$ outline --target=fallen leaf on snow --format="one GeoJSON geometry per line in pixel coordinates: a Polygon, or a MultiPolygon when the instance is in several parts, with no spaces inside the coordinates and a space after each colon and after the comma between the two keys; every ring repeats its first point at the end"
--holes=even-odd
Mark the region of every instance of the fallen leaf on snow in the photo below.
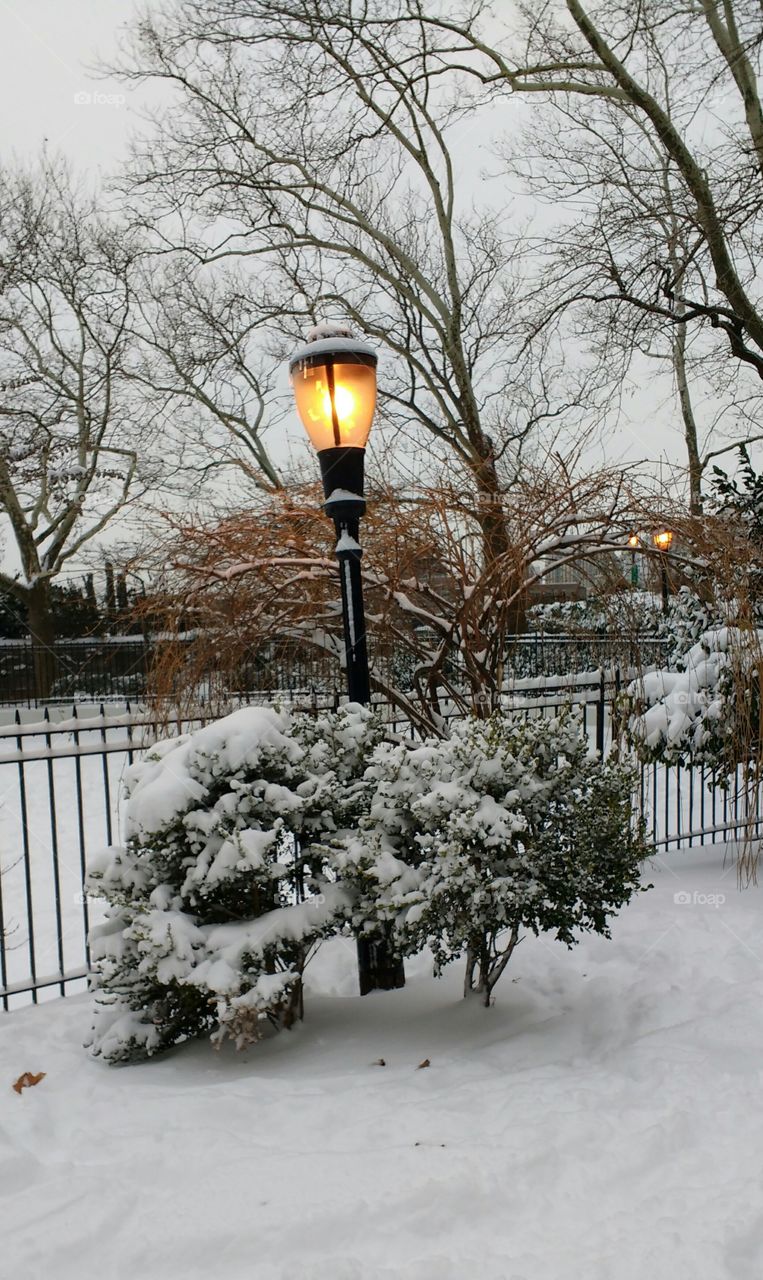
{"type": "Polygon", "coordinates": [[[11,1087],[20,1095],[24,1088],[37,1085],[45,1076],[46,1072],[33,1073],[28,1071],[21,1074],[11,1087]]]}

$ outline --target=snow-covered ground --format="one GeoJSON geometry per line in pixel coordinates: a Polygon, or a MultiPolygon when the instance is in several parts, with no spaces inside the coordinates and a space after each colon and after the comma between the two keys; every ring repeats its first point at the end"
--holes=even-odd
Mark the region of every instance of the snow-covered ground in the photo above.
{"type": "Polygon", "coordinates": [[[206,1280],[653,1280],[758,1280],[763,1273],[763,1122],[758,1093],[763,1075],[763,954],[760,889],[737,890],[734,866],[717,847],[672,853],[650,870],[656,888],[636,900],[615,923],[613,942],[588,938],[573,953],[545,939],[525,939],[500,985],[491,1011],[459,999],[460,970],[435,983],[423,962],[409,965],[409,985],[401,992],[355,998],[352,947],[337,939],[316,958],[305,1024],[239,1055],[196,1042],[146,1065],[116,1069],[88,1059],[80,1047],[89,1026],[90,997],[78,996],[0,1016],[0,1190],[3,1206],[2,1278],[206,1280]],[[48,1073],[38,1085],[17,1095],[10,1085],[24,1071],[48,1073]]]}

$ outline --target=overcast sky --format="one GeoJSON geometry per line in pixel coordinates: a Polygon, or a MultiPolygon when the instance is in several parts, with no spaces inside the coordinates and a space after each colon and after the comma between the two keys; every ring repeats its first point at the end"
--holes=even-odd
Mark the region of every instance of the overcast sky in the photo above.
{"type": "MultiPolygon", "coordinates": [[[[133,0],[0,0],[0,45],[2,68],[0,79],[1,158],[33,158],[43,144],[66,153],[77,167],[105,177],[114,172],[124,157],[131,130],[142,127],[137,111],[146,94],[139,96],[115,79],[100,79],[91,68],[96,62],[116,56],[120,29],[139,8],[133,0]]],[[[609,461],[646,459],[682,462],[685,456],[669,377],[656,378],[653,368],[645,369],[623,392],[623,416],[606,444],[609,461]]]]}
{"type": "Polygon", "coordinates": [[[109,79],[99,80],[85,65],[115,55],[119,27],[136,10],[132,0],[0,0],[0,44],[2,71],[0,78],[0,119],[3,123],[0,144],[4,161],[12,156],[32,158],[46,141],[51,150],[64,150],[76,164],[106,174],[112,172],[124,154],[129,130],[135,124],[134,97],[125,86],[109,79]]]}

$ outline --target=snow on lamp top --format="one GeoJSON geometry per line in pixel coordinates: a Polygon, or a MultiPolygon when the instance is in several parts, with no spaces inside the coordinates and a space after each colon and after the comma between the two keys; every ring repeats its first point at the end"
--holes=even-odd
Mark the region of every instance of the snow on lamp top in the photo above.
{"type": "Polygon", "coordinates": [[[335,447],[365,448],[370,431],[376,404],[376,369],[378,361],[375,351],[367,344],[354,338],[346,325],[323,322],[309,331],[307,344],[294,352],[289,361],[289,370],[298,412],[313,445],[318,452],[335,447]]]}

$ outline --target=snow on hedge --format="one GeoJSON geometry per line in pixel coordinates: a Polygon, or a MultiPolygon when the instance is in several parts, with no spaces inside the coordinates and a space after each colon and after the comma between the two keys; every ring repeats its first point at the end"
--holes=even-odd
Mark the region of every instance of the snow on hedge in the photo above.
{"type": "Polygon", "coordinates": [[[108,918],[90,936],[97,972],[97,1012],[92,1051],[112,1062],[144,1058],[193,1035],[231,1036],[240,1046],[259,1038],[265,1021],[287,1028],[301,1015],[303,970],[321,939],[348,928],[372,941],[384,939],[399,956],[431,947],[438,969],[457,955],[467,956],[467,983],[489,996],[523,929],[551,931],[570,946],[582,929],[607,934],[609,917],[634,893],[645,845],[632,819],[632,775],[593,756],[573,712],[552,719],[499,716],[454,726],[451,738],[423,742],[384,741],[381,722],[367,709],[352,705],[315,717],[272,708],[247,708],[182,738],[160,744],[128,772],[124,846],[105,851],[90,869],[90,888],[108,898],[108,918]]]}
{"type": "Polygon", "coordinates": [[[633,772],[592,755],[578,720],[569,710],[556,718],[503,716],[457,723],[448,741],[432,740],[412,751],[404,745],[382,745],[376,751],[367,775],[375,780],[368,813],[357,838],[348,842],[340,873],[358,884],[357,918],[388,919],[400,950],[411,955],[429,946],[438,971],[455,957],[466,956],[465,990],[479,990],[487,1003],[523,931],[548,931],[570,947],[586,929],[608,935],[608,921],[638,888],[640,863],[648,852],[641,829],[632,819],[633,772]]]}
{"type": "Polygon", "coordinates": [[[91,948],[97,971],[97,1015],[91,1044],[94,1053],[115,1062],[148,1056],[184,1038],[208,1031],[218,1037],[230,1033],[240,1045],[258,1037],[265,1019],[287,1027],[301,1014],[303,970],[319,940],[339,928],[351,910],[351,893],[334,882],[328,848],[355,819],[355,793],[369,753],[381,736],[381,725],[368,710],[351,704],[337,713],[313,717],[271,708],[244,708],[189,735],[159,744],[127,773],[124,846],[105,851],[90,867],[89,887],[111,903],[106,922],[92,931],[91,948]]]}
{"type": "Polygon", "coordinates": [[[757,720],[758,692],[758,672],[763,652],[763,631],[721,625],[707,631],[681,657],[681,671],[659,670],[650,672],[631,684],[623,700],[628,738],[642,759],[673,764],[703,764],[721,773],[729,773],[741,760],[751,720],[757,720]]]}

